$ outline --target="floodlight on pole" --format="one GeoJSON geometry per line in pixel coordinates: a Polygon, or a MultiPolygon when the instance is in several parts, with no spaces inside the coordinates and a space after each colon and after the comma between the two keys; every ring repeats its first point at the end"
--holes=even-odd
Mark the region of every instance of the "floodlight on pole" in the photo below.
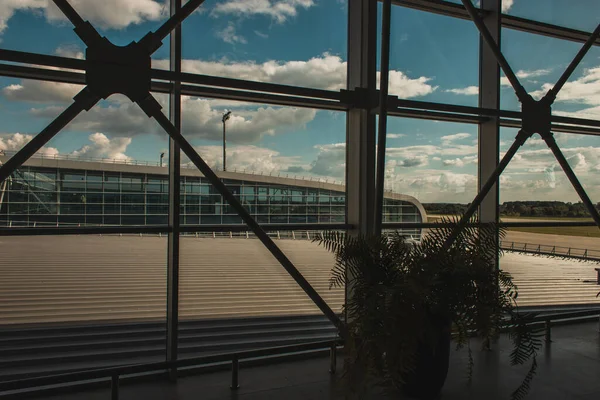
{"type": "Polygon", "coordinates": [[[230,117],[232,112],[227,110],[225,110],[225,111],[222,118],[223,128],[223,171],[226,171],[226,122],[230,117]]]}
{"type": "Polygon", "coordinates": [[[165,155],[165,152],[162,152],[160,155],[160,167],[164,166],[163,165],[163,159],[165,155]]]}

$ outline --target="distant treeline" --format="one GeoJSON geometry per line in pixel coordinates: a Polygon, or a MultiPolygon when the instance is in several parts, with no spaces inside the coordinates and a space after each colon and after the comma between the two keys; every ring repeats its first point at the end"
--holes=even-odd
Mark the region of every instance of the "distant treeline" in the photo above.
{"type": "MultiPolygon", "coordinates": [[[[504,216],[537,217],[589,217],[589,214],[582,202],[575,203],[555,201],[514,201],[512,202],[506,202],[500,205],[500,214],[504,216]]],[[[423,205],[428,213],[433,214],[451,215],[456,214],[462,214],[467,208],[469,204],[447,203],[424,203],[423,205]]],[[[600,210],[600,202],[595,207],[600,210]]]]}

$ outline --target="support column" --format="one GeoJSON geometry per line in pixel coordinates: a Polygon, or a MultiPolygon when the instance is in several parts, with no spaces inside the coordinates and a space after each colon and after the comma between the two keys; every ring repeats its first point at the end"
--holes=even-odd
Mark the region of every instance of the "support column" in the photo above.
{"type": "MultiPolygon", "coordinates": [[[[365,234],[372,233],[374,225],[375,183],[376,115],[371,109],[359,108],[359,104],[354,104],[347,113],[346,178],[346,215],[347,223],[354,225],[353,234],[365,234]]],[[[349,0],[348,43],[348,68],[347,89],[351,91],[358,90],[372,99],[376,99],[377,2],[366,0],[349,0]]]]}
{"type": "MultiPolygon", "coordinates": [[[[479,192],[492,174],[499,162],[499,119],[491,116],[488,121],[480,123],[479,129],[478,190],[479,192]]],[[[493,53],[485,42],[480,38],[479,106],[494,109],[499,109],[500,103],[500,68],[493,53]]],[[[483,18],[484,23],[496,42],[500,44],[501,24],[501,0],[481,0],[481,8],[490,11],[483,18]]],[[[484,222],[499,222],[499,180],[496,183],[482,202],[479,211],[479,221],[484,222]]]]}
{"type": "MultiPolygon", "coordinates": [[[[359,104],[353,104],[347,113],[346,127],[347,131],[346,144],[346,222],[354,226],[350,234],[372,234],[374,230],[375,184],[376,118],[371,109],[359,108],[359,104]]],[[[376,98],[377,2],[369,0],[348,0],[348,56],[347,89],[351,91],[359,90],[364,95],[371,99],[376,98]]],[[[346,298],[350,297],[352,292],[351,285],[346,285],[346,298]]],[[[357,102],[359,96],[349,96],[357,102]]]]}
{"type": "MultiPolygon", "coordinates": [[[[179,145],[170,137],[169,142],[169,205],[168,224],[172,229],[168,235],[167,266],[167,333],[166,356],[167,362],[175,362],[178,358],[178,322],[179,292],[179,263],[180,241],[180,152],[179,145]]],[[[181,84],[173,81],[173,86],[170,94],[169,111],[170,120],[177,129],[181,130],[181,84]]],[[[181,26],[173,30],[170,36],[170,71],[181,72],[181,26]]],[[[181,7],[181,0],[170,0],[170,14],[174,15],[181,7]]],[[[177,369],[173,367],[170,371],[170,380],[177,380],[177,369]]]]}

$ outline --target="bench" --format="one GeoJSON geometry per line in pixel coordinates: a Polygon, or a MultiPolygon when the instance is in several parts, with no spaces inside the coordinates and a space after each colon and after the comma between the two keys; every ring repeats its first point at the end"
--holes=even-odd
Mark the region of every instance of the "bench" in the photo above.
{"type": "Polygon", "coordinates": [[[597,284],[600,285],[600,268],[595,268],[595,269],[597,273],[597,284]]]}

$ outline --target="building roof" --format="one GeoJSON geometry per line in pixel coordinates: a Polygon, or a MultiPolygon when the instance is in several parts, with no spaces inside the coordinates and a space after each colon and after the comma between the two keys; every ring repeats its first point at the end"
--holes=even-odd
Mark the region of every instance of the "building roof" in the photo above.
{"type": "MultiPolygon", "coordinates": [[[[24,166],[62,169],[98,171],[156,175],[169,175],[167,166],[161,166],[155,163],[134,161],[116,160],[89,160],[81,158],[69,159],[65,157],[48,157],[34,156],[24,163],[24,166]]],[[[345,186],[339,182],[331,182],[304,177],[294,177],[251,172],[225,171],[215,170],[216,175],[222,179],[238,180],[242,181],[311,188],[318,188],[341,192],[345,192],[345,186]]],[[[386,191],[384,197],[388,199],[404,201],[414,204],[419,210],[423,221],[427,221],[425,209],[417,199],[408,195],[386,191]]],[[[184,166],[181,170],[181,176],[198,177],[205,177],[197,168],[184,166]]],[[[0,155],[0,165],[8,160],[12,154],[0,155]]]]}

